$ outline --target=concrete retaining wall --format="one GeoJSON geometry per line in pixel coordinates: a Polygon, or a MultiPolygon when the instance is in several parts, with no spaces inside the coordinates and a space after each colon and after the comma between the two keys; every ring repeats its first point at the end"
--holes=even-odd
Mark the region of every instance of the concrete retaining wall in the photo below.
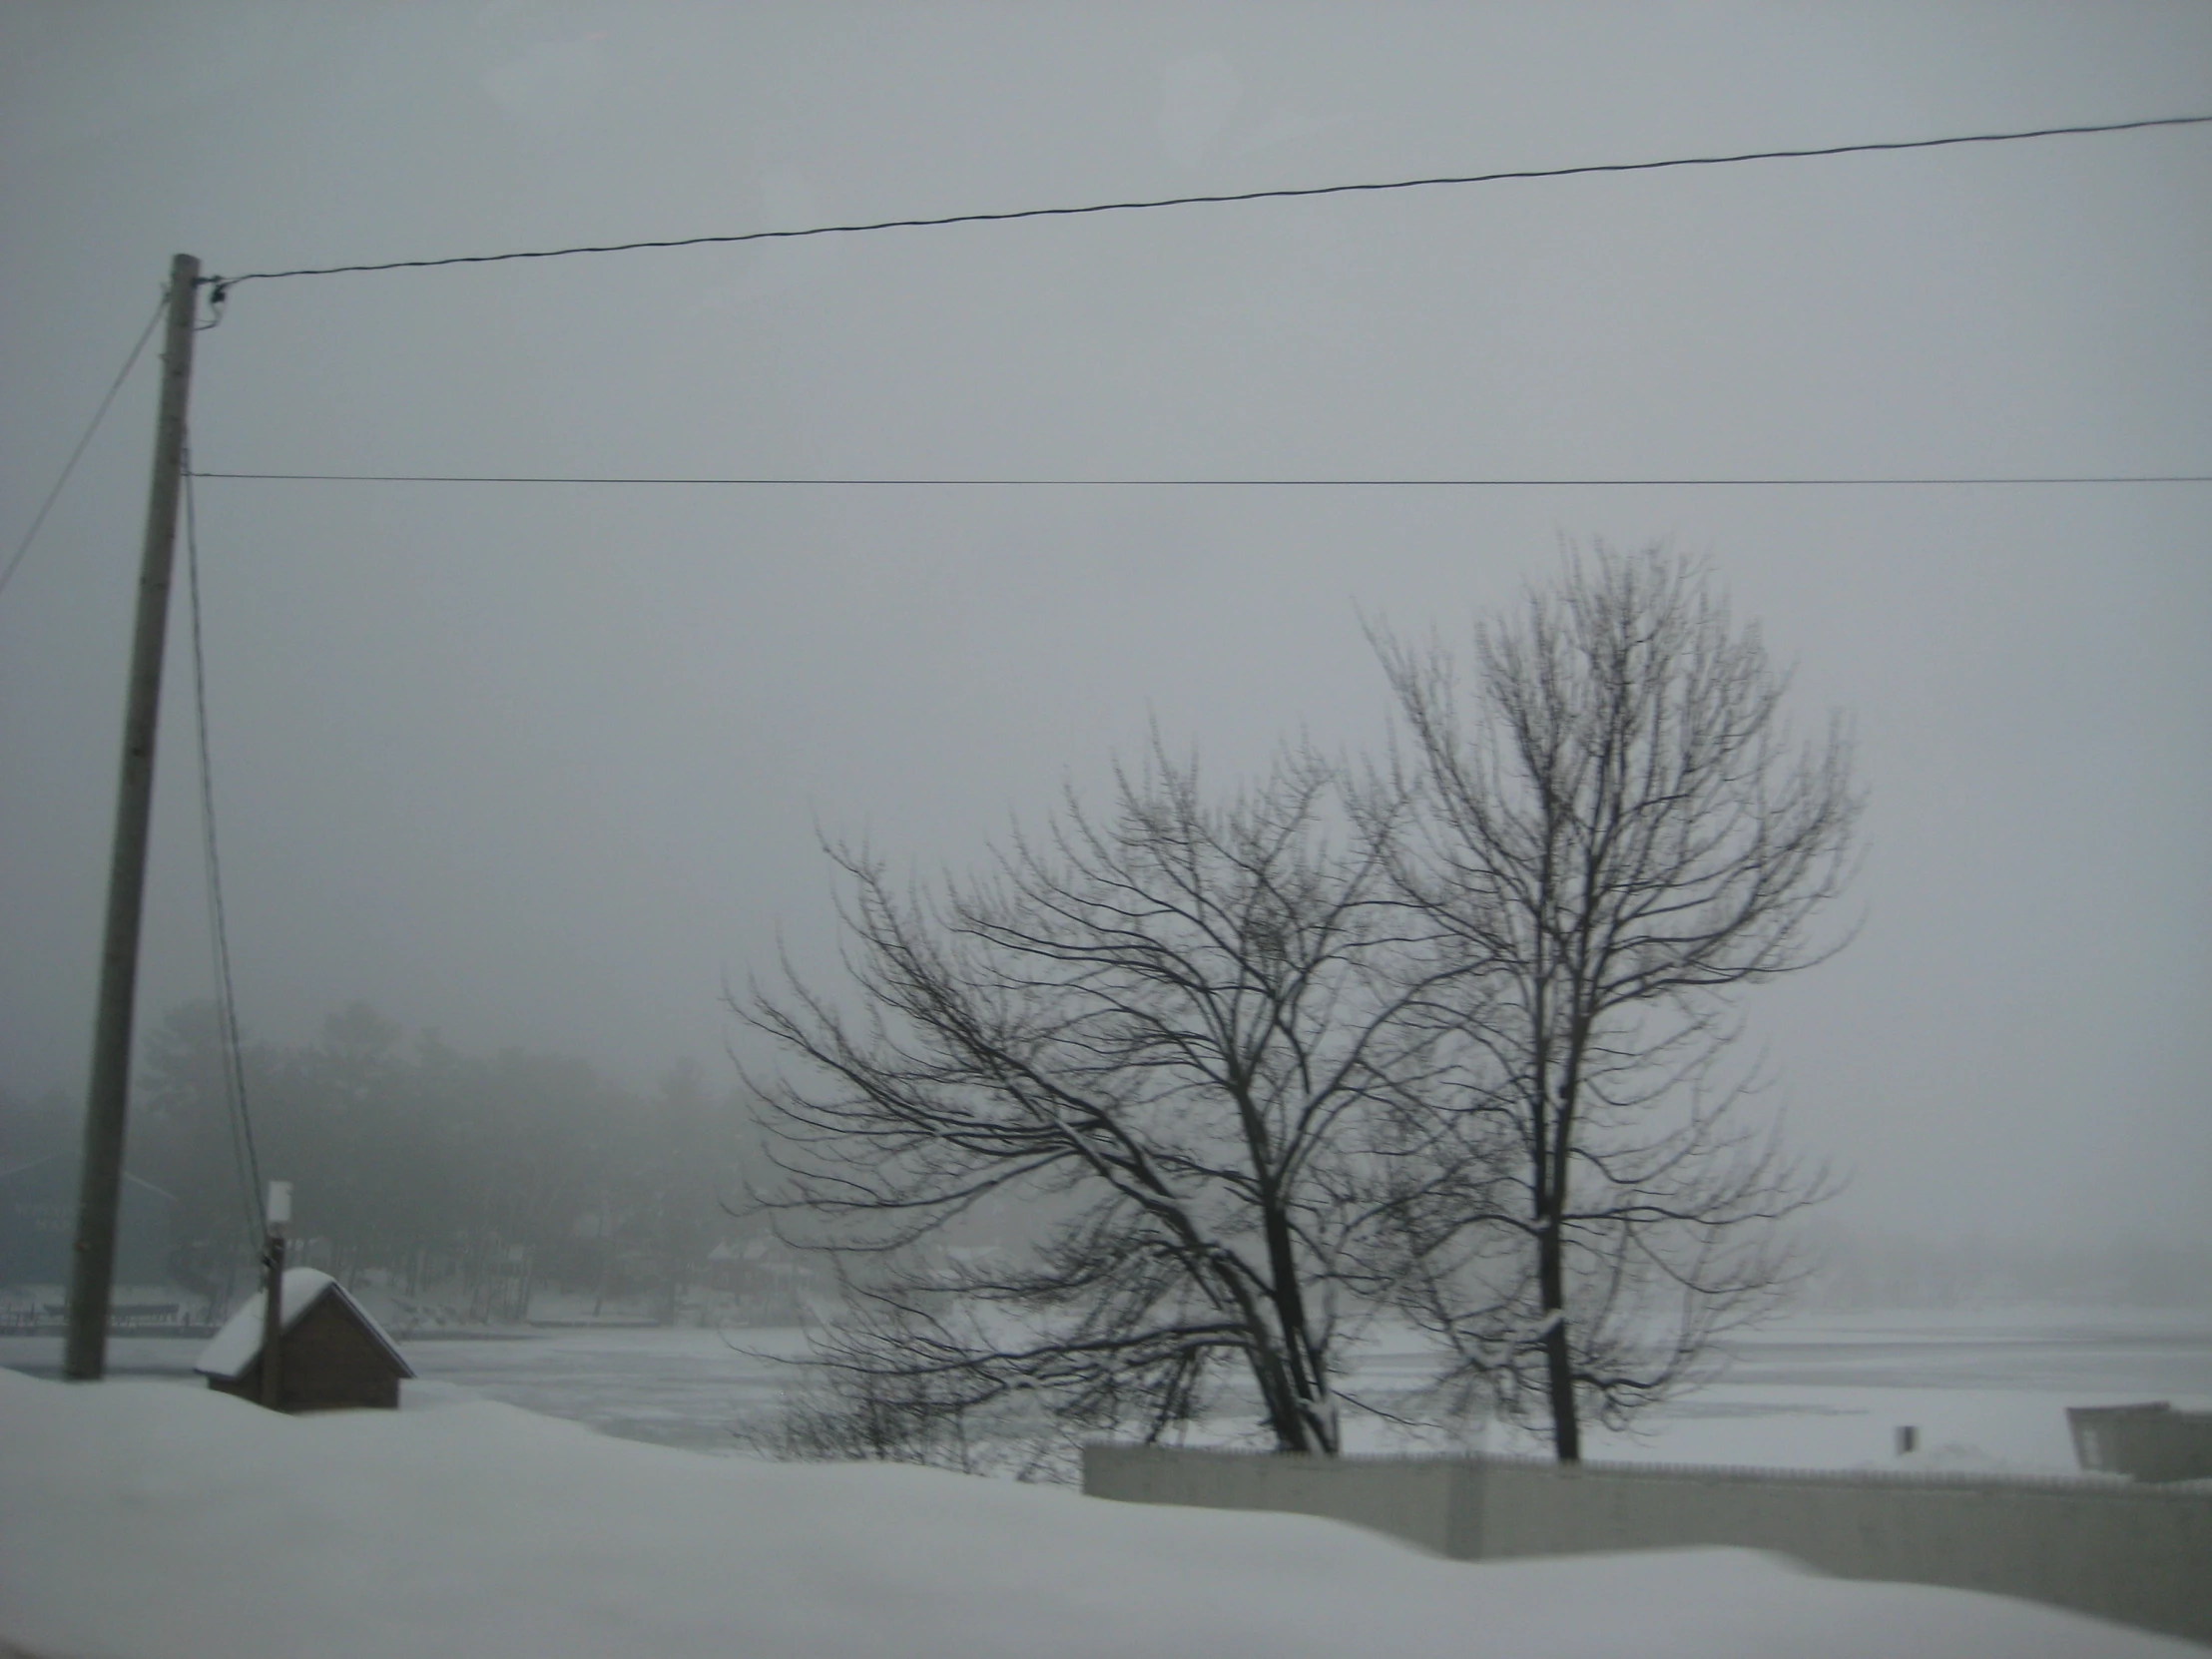
{"type": "Polygon", "coordinates": [[[1925,1583],[2008,1594],[2212,1643],[2212,1494],[2126,1487],[2102,1482],[1874,1473],[1830,1473],[1587,1463],[1569,1468],[1541,1461],[1489,1457],[1324,1458],[1295,1455],[1093,1445],[1085,1450],[1084,1491],[1104,1498],[1310,1514],[1367,1525],[1458,1560],[1714,1544],[1778,1550],[1838,1576],[1925,1583]]]}

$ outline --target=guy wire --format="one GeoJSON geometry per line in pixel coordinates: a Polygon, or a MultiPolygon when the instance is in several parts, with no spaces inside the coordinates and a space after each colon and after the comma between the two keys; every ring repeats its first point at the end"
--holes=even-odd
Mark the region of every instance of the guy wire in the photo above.
{"type": "Polygon", "coordinates": [[[253,1242],[258,1245],[267,1230],[265,1191],[251,1120],[220,869],[207,701],[202,600],[195,503],[188,449],[185,471],[185,513],[194,687],[204,850],[211,940],[217,984],[217,1015],[234,1156],[246,1186],[247,1216],[253,1242]]]}

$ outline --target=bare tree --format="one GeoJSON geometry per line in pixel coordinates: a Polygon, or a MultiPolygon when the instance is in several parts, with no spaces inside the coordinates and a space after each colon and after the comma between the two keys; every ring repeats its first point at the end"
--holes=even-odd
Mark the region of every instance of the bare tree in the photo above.
{"type": "Polygon", "coordinates": [[[1809,924],[1846,878],[1860,801],[1841,724],[1820,743],[1797,744],[1781,716],[1787,680],[1697,566],[1656,548],[1628,556],[1602,549],[1529,598],[1516,623],[1478,625],[1467,684],[1446,651],[1376,636],[1408,740],[1392,774],[1369,784],[1389,813],[1406,793],[1418,801],[1410,830],[1392,830],[1387,860],[1402,898],[1431,925],[1462,1053],[1455,1117],[1486,1152],[1458,1165],[1479,1180],[1427,1187],[1399,1210],[1397,1300],[1452,1352],[1446,1383],[1484,1392],[1510,1416],[1548,1413],[1556,1456],[1577,1460],[1583,1408],[1616,1423],[1690,1377],[1720,1330],[1766,1310],[1790,1270],[1772,1222],[1821,1195],[1824,1177],[1793,1163],[1743,1109],[1750,1076],[1723,1070],[1738,1024],[1728,993],[1822,959],[1809,924]],[[1499,1203],[1499,1151],[1509,1159],[1511,1203],[1499,1203]]]}
{"type": "Polygon", "coordinates": [[[1402,1097],[1424,1042],[1397,1018],[1411,993],[1382,968],[1389,950],[1379,853],[1331,835],[1336,780],[1311,757],[1285,758],[1260,785],[1216,808],[1202,799],[1195,767],[1172,764],[1156,748],[1142,776],[1119,775],[1110,813],[1100,819],[1071,796],[1041,838],[1016,838],[987,880],[904,897],[867,854],[833,853],[850,884],[847,957],[857,1012],[797,981],[739,1011],[797,1061],[799,1074],[760,1085],[783,1184],[762,1196],[790,1240],[840,1253],[851,1313],[816,1357],[867,1410],[862,1438],[943,1443],[945,1419],[1016,1406],[1066,1431],[1140,1424],[1149,1438],[1200,1411],[1217,1384],[1242,1376],[1277,1448],[1329,1453],[1339,1448],[1337,1377],[1360,1241],[1388,1201],[1376,1122],[1402,1097]],[[997,1194],[1060,1218],[1034,1247],[995,1254],[943,1248],[945,1228],[997,1194]]]}

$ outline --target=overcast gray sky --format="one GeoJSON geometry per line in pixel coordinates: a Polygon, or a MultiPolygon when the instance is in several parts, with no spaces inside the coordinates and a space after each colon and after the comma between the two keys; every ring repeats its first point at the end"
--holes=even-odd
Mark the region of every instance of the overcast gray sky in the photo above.
{"type": "MultiPolygon", "coordinates": [[[[720,988],[827,939],[831,902],[815,830],[867,834],[894,859],[956,864],[1159,729],[1227,780],[1300,728],[1330,746],[1377,742],[1386,706],[1359,616],[1453,632],[1555,567],[1560,538],[1669,542],[1705,556],[1796,674],[1800,725],[1852,714],[1872,795],[1862,936],[1840,959],[1753,1001],[1797,1142],[1857,1172],[1841,1213],[1873,1226],[2065,1239],[2212,1234],[2212,487],[1314,490],[562,489],[204,482],[198,488],[217,781],[242,1015],[253,1033],[294,1042],[351,997],[462,1044],[573,1051],[637,1082],[731,1037],[720,988]]],[[[1853,476],[2212,472],[2212,128],[245,285],[199,345],[194,454],[214,470],[817,476],[1853,476]]],[[[284,4],[9,5],[0,16],[0,551],[13,546],[153,304],[173,251],[228,273],[1173,195],[1919,137],[2212,111],[2212,6],[1760,6],[284,4]]],[[[133,379],[0,607],[0,1083],[77,1089],[85,1067],[154,375],[133,379]]],[[[141,1019],[210,988],[182,631],[173,633],[141,1019]]]]}

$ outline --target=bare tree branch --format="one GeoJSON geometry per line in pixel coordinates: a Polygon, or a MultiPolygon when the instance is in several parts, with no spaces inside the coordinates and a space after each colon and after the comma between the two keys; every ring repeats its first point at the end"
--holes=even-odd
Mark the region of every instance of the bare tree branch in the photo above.
{"type": "Polygon", "coordinates": [[[1741,1120],[1747,1088],[1717,1086],[1717,1067],[1737,1031],[1722,1011],[1728,993],[1824,959],[1811,924],[1851,874],[1851,839],[1860,809],[1847,730],[1832,721],[1823,743],[1798,745],[1781,717],[1788,682],[1695,564],[1656,549],[1623,556],[1602,548],[1529,597],[1518,620],[1476,628],[1471,678],[1439,646],[1418,651],[1371,628],[1401,715],[1405,751],[1365,786],[1380,807],[1363,820],[1393,826],[1386,862],[1398,897],[1428,923],[1443,963],[1438,1010],[1465,1057],[1455,1113],[1483,1151],[1453,1166],[1480,1174],[1480,1191],[1430,1195],[1399,1210],[1400,1304],[1451,1350],[1444,1386],[1484,1385],[1507,1412],[1546,1412],[1561,1459],[1579,1457],[1581,1412],[1617,1423],[1693,1376],[1719,1333],[1768,1309],[1792,1272],[1768,1225],[1826,1194],[1826,1173],[1799,1166],[1741,1120]]]}
{"type": "Polygon", "coordinates": [[[1017,1393],[1049,1423],[1090,1427],[1140,1421],[1148,1434],[1187,1418],[1225,1367],[1256,1386],[1267,1431],[1285,1449],[1333,1452],[1339,1447],[1335,1381],[1346,1331],[1334,1294],[1369,1273],[1364,1244],[1395,1202],[1391,1159],[1414,1116],[1406,1083],[1449,1031],[1406,1016],[1433,989],[1406,973],[1392,928],[1403,908],[1387,893],[1382,844],[1345,833],[1332,769],[1308,755],[1287,755],[1256,788],[1210,806],[1193,767],[1171,762],[1157,746],[1139,773],[1120,773],[1109,811],[1096,815],[1071,795],[1040,836],[1016,836],[983,881],[953,885],[934,899],[895,892],[879,863],[864,852],[832,849],[847,884],[848,970],[856,1013],[795,979],[739,1010],[794,1061],[793,1074],[758,1083],[774,1131],[780,1184],[761,1196],[790,1239],[876,1264],[847,1283],[850,1315],[820,1356],[827,1373],[866,1384],[853,1397],[876,1424],[903,1401],[922,1442],[943,1450],[918,1424],[994,1407],[1017,1393]],[[1021,1263],[984,1270],[951,1267],[930,1237],[976,1202],[1050,1187],[1069,1214],[1021,1263]]]}

